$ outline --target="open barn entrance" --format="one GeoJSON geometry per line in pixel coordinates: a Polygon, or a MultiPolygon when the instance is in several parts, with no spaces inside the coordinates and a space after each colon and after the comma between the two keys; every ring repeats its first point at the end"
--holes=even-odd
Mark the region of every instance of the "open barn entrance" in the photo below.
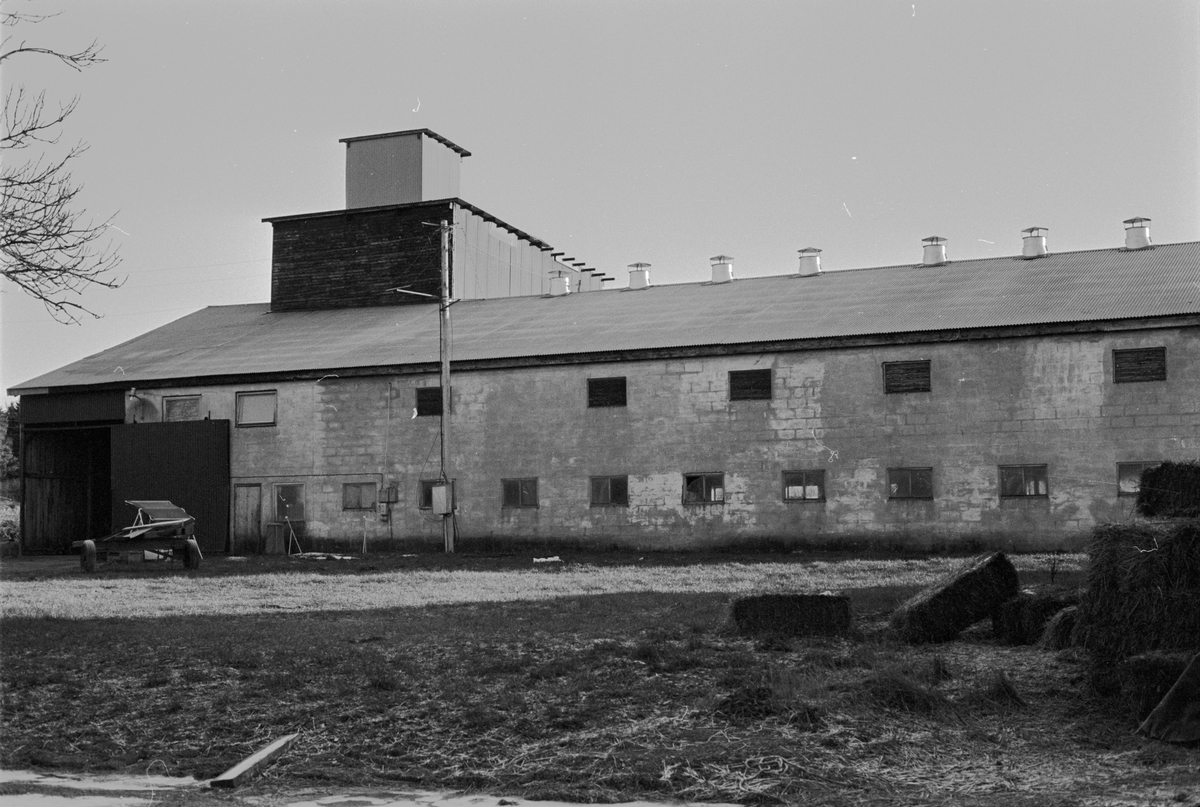
{"type": "Polygon", "coordinates": [[[24,485],[21,551],[28,553],[65,553],[70,551],[72,541],[101,538],[109,533],[112,520],[110,485],[110,428],[92,428],[30,429],[25,431],[22,468],[24,485]]]}

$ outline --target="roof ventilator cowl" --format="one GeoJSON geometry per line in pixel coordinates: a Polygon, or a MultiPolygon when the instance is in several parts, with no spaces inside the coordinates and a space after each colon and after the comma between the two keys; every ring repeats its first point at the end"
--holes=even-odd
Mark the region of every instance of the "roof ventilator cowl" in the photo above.
{"type": "Polygon", "coordinates": [[[1022,258],[1027,259],[1042,257],[1047,255],[1047,249],[1046,238],[1044,234],[1049,229],[1044,227],[1031,227],[1022,230],[1023,238],[1022,258]]]}
{"type": "Polygon", "coordinates": [[[550,278],[550,296],[564,296],[570,293],[570,278],[563,275],[561,271],[550,278]]]}
{"type": "Polygon", "coordinates": [[[944,265],[946,263],[945,242],[948,239],[938,236],[932,236],[922,239],[924,244],[923,253],[923,265],[930,266],[944,265]]]}
{"type": "Polygon", "coordinates": [[[821,273],[820,258],[821,249],[813,247],[808,247],[799,250],[799,266],[798,275],[803,277],[819,275],[821,273]]]}
{"type": "Polygon", "coordinates": [[[1125,227],[1125,250],[1132,250],[1146,249],[1152,247],[1149,228],[1150,218],[1135,217],[1124,221],[1125,227]]]}
{"type": "Polygon", "coordinates": [[[710,258],[711,264],[711,282],[715,284],[726,283],[733,281],[733,258],[729,256],[721,255],[710,258]]]}
{"type": "Polygon", "coordinates": [[[650,286],[649,274],[650,264],[640,262],[629,265],[629,289],[644,289],[650,286]]]}

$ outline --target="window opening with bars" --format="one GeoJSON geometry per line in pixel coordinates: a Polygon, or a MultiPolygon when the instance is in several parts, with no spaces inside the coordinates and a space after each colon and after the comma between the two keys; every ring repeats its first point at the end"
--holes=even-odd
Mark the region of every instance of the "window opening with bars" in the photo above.
{"type": "Polygon", "coordinates": [[[894,499],[933,499],[932,468],[892,468],[887,471],[889,498],[894,499]]]}
{"type": "Polygon", "coordinates": [[[824,470],[804,470],[800,471],[783,471],[783,497],[785,501],[804,501],[817,502],[825,500],[824,470]]]}
{"type": "Polygon", "coordinates": [[[706,504],[723,503],[725,499],[724,473],[694,473],[684,475],[684,495],[683,500],[685,504],[706,504]]]}
{"type": "Polygon", "coordinates": [[[595,506],[628,506],[628,476],[600,476],[590,478],[590,505],[595,506]]]}
{"type": "Polygon", "coordinates": [[[525,478],[521,479],[502,479],[502,507],[514,507],[529,508],[538,506],[538,478],[525,478]]]}
{"type": "Polygon", "coordinates": [[[375,482],[343,483],[343,510],[374,510],[377,502],[377,490],[375,482]]]}
{"type": "Polygon", "coordinates": [[[1046,465],[1022,465],[1018,466],[999,466],[1000,486],[1000,496],[1004,498],[1048,497],[1048,470],[1046,465]]]}

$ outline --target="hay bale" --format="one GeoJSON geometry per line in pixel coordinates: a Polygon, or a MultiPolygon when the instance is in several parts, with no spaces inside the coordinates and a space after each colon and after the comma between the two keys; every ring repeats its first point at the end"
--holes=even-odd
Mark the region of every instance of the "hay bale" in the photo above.
{"type": "Polygon", "coordinates": [[[1115,671],[1120,687],[1120,697],[1128,706],[1131,713],[1139,723],[1145,720],[1181,677],[1191,661],[1191,655],[1182,653],[1153,651],[1128,658],[1116,665],[1115,671]]]}
{"type": "Polygon", "coordinates": [[[1095,665],[1111,665],[1125,658],[1153,650],[1175,650],[1193,653],[1200,650],[1200,519],[1167,523],[1131,523],[1096,526],[1089,551],[1091,558],[1087,587],[1080,604],[1078,641],[1091,655],[1095,665]]]}
{"type": "Polygon", "coordinates": [[[1008,645],[1026,645],[1035,644],[1041,639],[1047,624],[1054,615],[1071,605],[1076,605],[1080,598],[1078,593],[1059,591],[1030,592],[1026,591],[1002,604],[992,615],[993,634],[1008,645]]]}
{"type": "Polygon", "coordinates": [[[1052,617],[1046,627],[1038,644],[1041,649],[1055,651],[1066,649],[1075,643],[1075,630],[1077,623],[1078,605],[1072,605],[1061,610],[1052,617]]]}
{"type": "Polygon", "coordinates": [[[891,628],[901,640],[912,643],[937,642],[953,639],[964,629],[988,616],[1003,603],[1018,594],[1018,574],[1004,553],[998,552],[971,561],[936,582],[901,605],[892,615],[889,623],[891,628]]]}
{"type": "Polygon", "coordinates": [[[1200,462],[1194,461],[1176,463],[1168,461],[1142,471],[1136,503],[1137,510],[1141,515],[1151,518],[1200,518],[1200,462]]]}
{"type": "Polygon", "coordinates": [[[1159,703],[1150,713],[1139,727],[1136,732],[1151,738],[1169,742],[1184,743],[1200,742],[1200,654],[1196,654],[1179,678],[1159,703]]]}
{"type": "Polygon", "coordinates": [[[839,636],[850,632],[852,625],[849,597],[837,595],[770,594],[741,597],[734,600],[730,610],[730,620],[738,633],[747,635],[813,636],[839,636]]]}

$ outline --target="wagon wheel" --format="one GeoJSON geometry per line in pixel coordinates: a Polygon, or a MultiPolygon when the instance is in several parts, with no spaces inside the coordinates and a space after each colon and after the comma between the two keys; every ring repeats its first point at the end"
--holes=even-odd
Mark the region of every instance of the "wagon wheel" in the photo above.
{"type": "Polygon", "coordinates": [[[186,544],[185,567],[195,570],[199,568],[202,560],[202,553],[195,538],[188,538],[186,544]]]}
{"type": "Polygon", "coordinates": [[[94,541],[90,540],[84,540],[81,554],[81,567],[84,572],[93,573],[97,570],[97,549],[94,541]]]}

